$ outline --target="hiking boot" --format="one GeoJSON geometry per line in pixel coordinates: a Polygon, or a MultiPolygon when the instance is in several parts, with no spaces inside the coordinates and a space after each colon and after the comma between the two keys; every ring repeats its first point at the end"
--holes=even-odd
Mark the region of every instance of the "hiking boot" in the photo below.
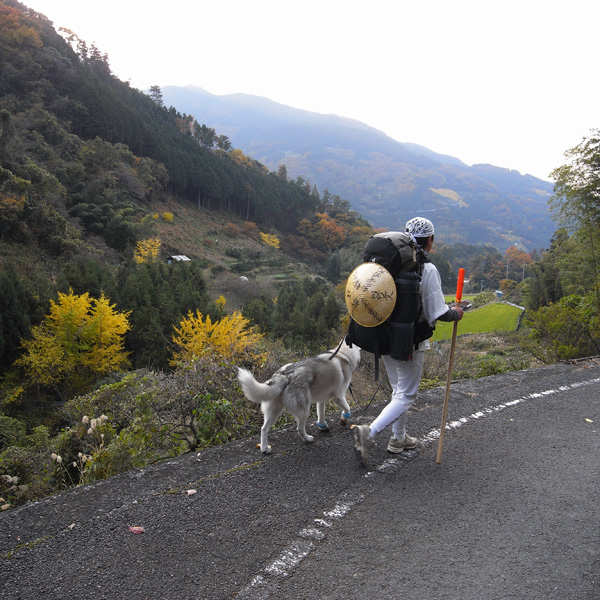
{"type": "Polygon", "coordinates": [[[360,453],[363,465],[366,466],[369,452],[374,445],[374,440],[370,438],[370,427],[366,425],[352,425],[351,428],[354,438],[355,449],[360,453]]]}
{"type": "Polygon", "coordinates": [[[391,438],[387,447],[387,450],[392,453],[400,453],[406,450],[412,449],[416,448],[419,444],[418,439],[410,436],[406,435],[404,440],[400,441],[394,437],[391,438]]]}

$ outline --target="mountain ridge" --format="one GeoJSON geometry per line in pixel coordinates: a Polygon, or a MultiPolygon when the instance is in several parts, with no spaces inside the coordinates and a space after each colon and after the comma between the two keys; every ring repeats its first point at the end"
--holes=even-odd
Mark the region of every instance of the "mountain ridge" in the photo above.
{"type": "Polygon", "coordinates": [[[400,228],[408,217],[418,213],[435,215],[436,226],[447,243],[467,243],[490,244],[503,251],[512,244],[528,251],[547,246],[555,228],[546,203],[552,192],[552,183],[518,171],[483,163],[469,166],[457,158],[439,153],[415,143],[399,142],[381,131],[356,120],[289,107],[262,97],[239,93],[219,96],[195,86],[167,86],[161,89],[164,101],[229,137],[233,145],[274,171],[284,164],[290,177],[306,179],[318,188],[339,195],[375,227],[400,228]]]}

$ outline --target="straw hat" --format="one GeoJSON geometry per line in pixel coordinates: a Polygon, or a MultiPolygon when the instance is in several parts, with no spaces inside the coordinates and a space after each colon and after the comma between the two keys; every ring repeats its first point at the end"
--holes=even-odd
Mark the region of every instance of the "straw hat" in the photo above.
{"type": "Polygon", "coordinates": [[[345,302],[351,317],[359,324],[365,327],[373,327],[382,323],[392,314],[396,301],[396,287],[392,275],[382,266],[373,262],[369,262],[357,266],[349,277],[346,285],[345,302]]]}

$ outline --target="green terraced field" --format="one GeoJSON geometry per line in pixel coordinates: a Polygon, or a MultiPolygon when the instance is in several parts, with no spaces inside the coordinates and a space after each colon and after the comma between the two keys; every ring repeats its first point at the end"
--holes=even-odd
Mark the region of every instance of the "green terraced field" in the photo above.
{"type": "MultiPolygon", "coordinates": [[[[501,303],[491,303],[477,309],[465,311],[464,317],[458,324],[457,335],[480,333],[487,333],[503,331],[511,331],[517,328],[519,320],[522,310],[517,307],[501,303]]],[[[433,341],[438,341],[452,338],[453,323],[438,322],[433,337],[433,341]]]]}

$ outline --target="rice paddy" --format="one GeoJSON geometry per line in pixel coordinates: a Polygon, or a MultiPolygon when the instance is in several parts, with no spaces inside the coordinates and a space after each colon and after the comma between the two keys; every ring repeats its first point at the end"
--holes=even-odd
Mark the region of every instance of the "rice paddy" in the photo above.
{"type": "MultiPolygon", "coordinates": [[[[457,330],[457,335],[514,331],[518,327],[520,318],[523,311],[521,308],[505,303],[497,302],[482,306],[482,307],[465,311],[463,319],[458,323],[457,330]]],[[[433,341],[439,341],[451,338],[454,324],[438,321],[433,337],[433,341]]]]}

